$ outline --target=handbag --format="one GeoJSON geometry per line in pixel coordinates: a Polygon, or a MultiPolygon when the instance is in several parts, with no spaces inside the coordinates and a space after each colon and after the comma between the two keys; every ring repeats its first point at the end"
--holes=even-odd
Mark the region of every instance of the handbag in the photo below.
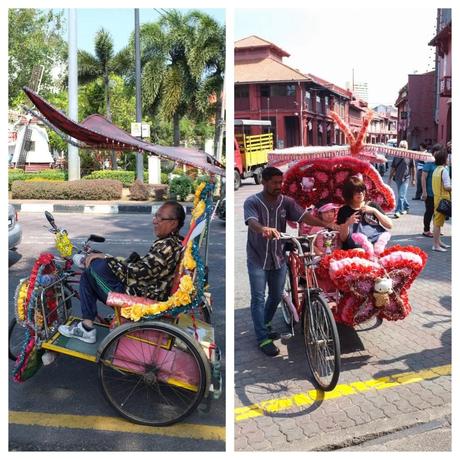
{"type": "Polygon", "coordinates": [[[451,217],[451,200],[445,199],[441,199],[436,210],[440,213],[446,216],[447,217],[451,217]]]}

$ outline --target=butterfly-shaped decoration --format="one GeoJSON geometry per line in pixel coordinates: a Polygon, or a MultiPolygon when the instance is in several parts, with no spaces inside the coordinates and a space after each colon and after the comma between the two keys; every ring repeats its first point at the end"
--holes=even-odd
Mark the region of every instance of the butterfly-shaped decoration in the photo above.
{"type": "Polygon", "coordinates": [[[410,246],[404,247],[398,245],[387,249],[379,256],[371,255],[360,249],[348,250],[337,250],[322,259],[319,269],[321,274],[328,275],[341,294],[340,298],[333,310],[335,321],[353,326],[369,319],[374,316],[393,321],[404,319],[412,309],[409,300],[408,292],[414,280],[424,268],[428,256],[419,248],[410,246]],[[390,288],[383,292],[376,287],[380,285],[386,285],[390,288]]]}

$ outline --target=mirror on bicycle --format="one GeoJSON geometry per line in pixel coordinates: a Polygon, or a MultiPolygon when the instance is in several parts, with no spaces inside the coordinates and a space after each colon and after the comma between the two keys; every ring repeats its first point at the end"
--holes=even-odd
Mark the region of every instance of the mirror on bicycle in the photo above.
{"type": "Polygon", "coordinates": [[[53,228],[53,229],[57,229],[53,215],[48,211],[45,211],[45,215],[48,221],[53,228]]]}
{"type": "Polygon", "coordinates": [[[88,239],[88,241],[91,241],[100,243],[105,242],[105,237],[104,237],[97,235],[91,234],[88,239]]]}

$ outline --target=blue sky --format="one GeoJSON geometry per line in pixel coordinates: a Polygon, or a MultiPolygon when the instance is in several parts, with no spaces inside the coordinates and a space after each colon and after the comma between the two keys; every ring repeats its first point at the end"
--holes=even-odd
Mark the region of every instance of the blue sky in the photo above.
{"type": "MultiPolygon", "coordinates": [[[[127,45],[130,36],[134,28],[134,9],[108,9],[77,9],[77,32],[78,48],[94,53],[94,40],[96,32],[102,27],[111,33],[114,43],[114,51],[117,52],[127,45]]],[[[139,13],[140,23],[151,22],[159,20],[161,11],[153,8],[149,9],[141,9],[139,13]]],[[[225,24],[225,9],[199,9],[205,12],[216,19],[220,24],[225,24]]],[[[67,24],[68,15],[67,10],[63,10],[67,24]]],[[[178,10],[185,12],[190,10],[180,9],[178,10]]]]}

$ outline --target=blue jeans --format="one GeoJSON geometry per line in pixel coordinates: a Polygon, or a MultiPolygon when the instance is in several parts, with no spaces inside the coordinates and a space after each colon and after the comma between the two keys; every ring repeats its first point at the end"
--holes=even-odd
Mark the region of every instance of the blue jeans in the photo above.
{"type": "MultiPolygon", "coordinates": [[[[99,300],[104,303],[106,302],[108,294],[96,281],[90,270],[86,269],[81,276],[79,288],[82,317],[84,319],[94,320],[97,315],[97,301],[99,300]]],[[[94,271],[103,281],[111,291],[120,292],[125,292],[125,288],[123,284],[113,273],[110,268],[109,268],[105,259],[96,259],[90,265],[91,271],[94,271]]]]}
{"type": "Polygon", "coordinates": [[[247,264],[251,291],[251,313],[257,340],[260,343],[268,338],[269,329],[268,326],[272,319],[281,300],[285,283],[287,268],[285,263],[280,269],[269,270],[265,270],[255,265],[248,260],[247,264]],[[265,292],[268,284],[268,296],[265,300],[265,292]]]}
{"type": "Polygon", "coordinates": [[[401,213],[402,211],[406,211],[409,210],[409,203],[406,197],[409,184],[407,179],[406,181],[396,181],[398,195],[397,199],[397,203],[395,211],[401,213]]]}

